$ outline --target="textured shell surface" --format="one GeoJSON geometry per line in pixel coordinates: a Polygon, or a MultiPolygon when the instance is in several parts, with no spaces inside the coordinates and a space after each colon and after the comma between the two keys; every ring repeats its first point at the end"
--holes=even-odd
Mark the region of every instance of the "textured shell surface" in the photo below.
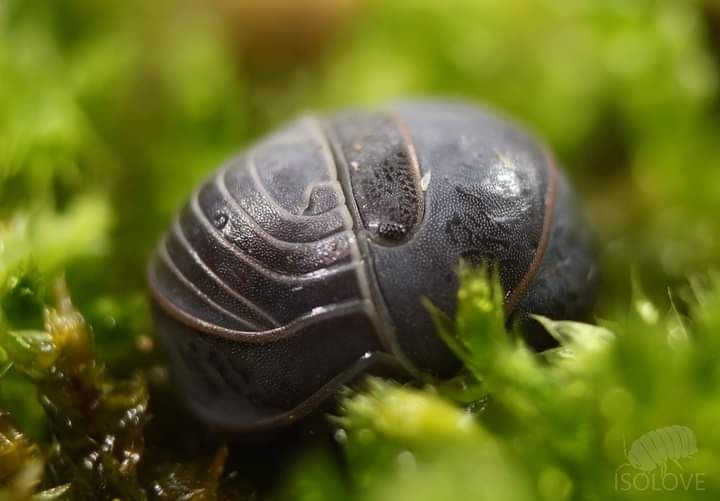
{"type": "MultiPolygon", "coordinates": [[[[249,430],[288,424],[309,413],[344,384],[363,373],[374,370],[449,377],[459,369],[459,362],[436,334],[422,297],[452,315],[458,286],[456,271],[460,261],[497,264],[506,295],[508,317],[521,320],[529,312],[561,318],[579,318],[591,308],[598,275],[586,227],[576,208],[571,189],[545,149],[521,129],[479,107],[449,102],[404,102],[373,110],[346,110],[330,116],[304,116],[265,137],[217,170],[192,196],[170,228],[151,261],[148,271],[158,334],[168,354],[174,378],[191,408],[208,422],[226,429],[249,430]]],[[[540,348],[548,339],[528,328],[528,341],[540,348]]]]}

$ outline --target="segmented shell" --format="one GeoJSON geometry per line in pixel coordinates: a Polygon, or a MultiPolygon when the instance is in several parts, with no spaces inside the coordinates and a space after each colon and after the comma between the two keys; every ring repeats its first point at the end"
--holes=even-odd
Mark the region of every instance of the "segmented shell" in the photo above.
{"type": "Polygon", "coordinates": [[[450,314],[454,309],[459,260],[497,263],[507,294],[508,314],[520,317],[527,311],[570,318],[588,308],[597,276],[584,229],[575,212],[569,187],[544,150],[523,131],[480,109],[452,103],[419,102],[394,105],[380,111],[346,111],[330,117],[305,117],[272,134],[223,166],[195,192],[167,233],[150,265],[149,279],[160,337],[167,350],[174,376],[192,408],[210,422],[226,428],[247,429],[289,423],[316,407],[340,386],[366,370],[388,370],[410,374],[428,372],[440,377],[452,375],[460,364],[436,334],[421,301],[424,296],[450,314]]]}

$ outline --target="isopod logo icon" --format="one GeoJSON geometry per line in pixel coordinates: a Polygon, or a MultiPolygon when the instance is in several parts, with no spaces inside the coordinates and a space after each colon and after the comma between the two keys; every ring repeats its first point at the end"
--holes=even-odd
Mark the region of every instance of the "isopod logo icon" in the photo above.
{"type": "Polygon", "coordinates": [[[662,472],[666,472],[668,460],[673,462],[682,469],[678,460],[691,457],[698,452],[695,434],[690,428],[683,426],[671,426],[651,431],[638,438],[625,453],[630,465],[638,470],[650,472],[660,467],[662,472]]]}
{"type": "Polygon", "coordinates": [[[652,490],[656,491],[675,490],[705,490],[703,473],[694,473],[685,472],[680,460],[689,459],[698,453],[697,440],[694,432],[689,427],[676,425],[652,430],[635,440],[625,452],[627,462],[617,468],[615,478],[615,489],[622,491],[637,490],[641,491],[652,490]],[[677,471],[668,471],[668,463],[672,463],[677,467],[677,471]]]}

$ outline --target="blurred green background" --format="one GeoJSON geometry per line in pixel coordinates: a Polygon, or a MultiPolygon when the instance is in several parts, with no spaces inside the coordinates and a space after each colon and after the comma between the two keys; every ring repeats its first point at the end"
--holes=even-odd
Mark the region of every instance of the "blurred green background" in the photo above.
{"type": "Polygon", "coordinates": [[[75,0],[22,2],[5,0],[0,11],[0,201],[5,228],[27,218],[28,232],[43,268],[73,267],[70,277],[89,295],[140,290],[145,260],[164,226],[195,184],[222,160],[276,124],[305,111],[425,95],[459,97],[499,108],[530,128],[553,147],[583,194],[605,259],[609,291],[624,289],[628,267],[635,266],[654,283],[667,284],[718,263],[717,212],[720,195],[720,163],[718,79],[719,10],[712,1],[621,1],[477,0],[423,1],[321,0],[102,2],[75,0]]]}
{"type": "MultiPolygon", "coordinates": [[[[114,374],[124,376],[154,357],[144,349],[152,335],[145,299],[144,273],[147,257],[170,219],[196,184],[224,159],[276,125],[302,112],[416,96],[458,97],[502,110],[549,142],[577,186],[594,229],[604,268],[604,288],[598,315],[614,321],[624,314],[631,295],[630,276],[634,269],[652,300],[667,301],[667,289],[720,265],[720,4],[714,0],[181,0],[0,0],[0,287],[3,329],[41,328],[36,306],[43,304],[49,280],[64,271],[75,302],[93,327],[98,355],[114,374]]],[[[23,430],[40,441],[48,434],[29,382],[10,371],[0,385],[0,404],[14,413],[23,430]]]]}

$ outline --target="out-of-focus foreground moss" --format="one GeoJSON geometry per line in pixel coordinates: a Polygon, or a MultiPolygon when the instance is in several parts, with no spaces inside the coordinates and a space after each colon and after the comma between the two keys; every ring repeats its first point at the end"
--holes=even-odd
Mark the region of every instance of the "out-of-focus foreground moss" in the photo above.
{"type": "Polygon", "coordinates": [[[717,359],[720,323],[717,279],[698,279],[720,264],[720,3],[713,0],[572,0],[460,0],[172,1],[6,0],[0,3],[0,472],[0,498],[153,498],[275,495],[306,499],[367,498],[448,499],[605,499],[648,495],[637,490],[623,491],[614,483],[626,449],[646,432],[674,425],[688,426],[697,436],[699,452],[691,459],[682,459],[686,475],[703,473],[705,491],[659,490],[653,498],[700,498],[719,491],[720,458],[717,359]],[[226,450],[189,418],[169,441],[159,430],[168,405],[166,373],[154,349],[144,289],[145,261],[166,223],[196,183],[230,154],[278,122],[309,108],[320,109],[425,95],[460,97],[499,108],[533,129],[553,147],[579,187],[595,229],[606,275],[600,315],[617,340],[588,348],[588,327],[564,326],[573,353],[551,353],[543,363],[501,336],[493,321],[492,294],[470,280],[465,290],[472,296],[456,326],[443,320],[449,340],[468,362],[466,379],[432,389],[410,390],[376,381],[368,391],[347,398],[337,427],[345,462],[323,448],[312,457],[302,448],[263,460],[267,479],[241,459],[223,467],[226,450]],[[631,292],[631,268],[640,276],[650,300],[631,292]],[[169,449],[172,441],[198,445],[169,449]],[[675,290],[672,310],[666,287],[675,290]]]}

